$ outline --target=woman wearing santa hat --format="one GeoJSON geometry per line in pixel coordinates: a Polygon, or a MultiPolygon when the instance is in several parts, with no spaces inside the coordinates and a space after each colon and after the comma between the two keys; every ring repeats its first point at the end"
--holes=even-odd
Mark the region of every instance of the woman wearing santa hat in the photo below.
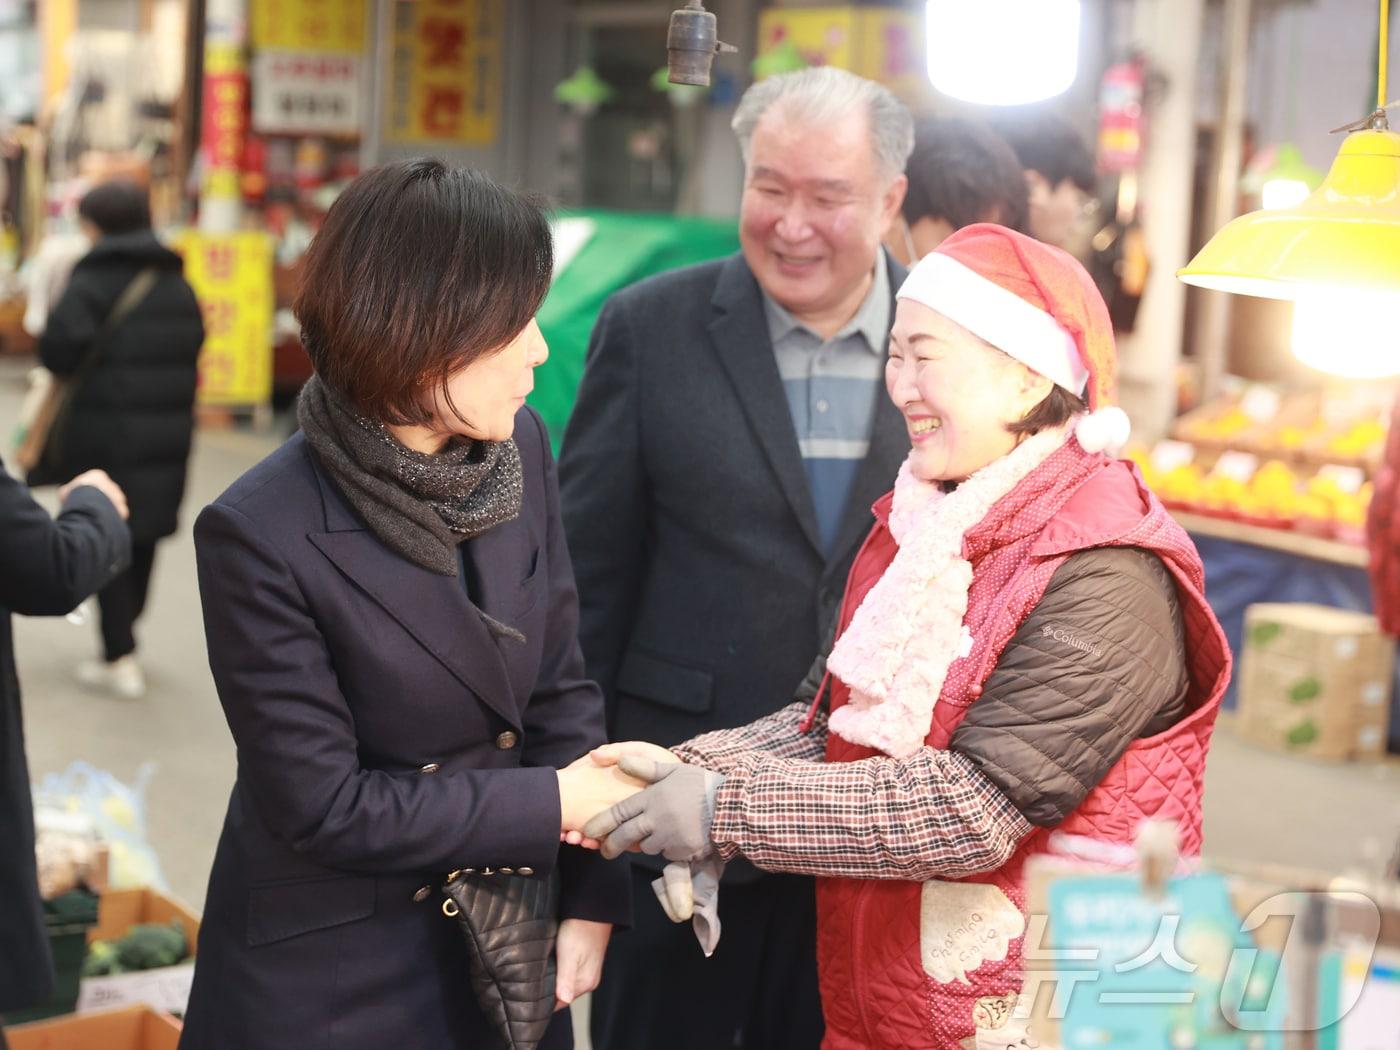
{"type": "MultiPolygon", "coordinates": [[[[1127,439],[1127,417],[1114,406],[1115,351],[1108,313],[1089,276],[1070,255],[1004,228],[980,223],[957,232],[915,267],[900,291],[886,378],[888,393],[905,416],[913,447],[892,491],[875,506],[876,523],[852,569],[832,648],[792,705],[750,726],[705,735],[666,751],[643,744],[615,745],[597,754],[654,783],[585,827],[608,853],[636,847],[690,867],[713,949],[715,866],[739,853],[763,869],[818,875],[818,938],[827,1050],[1033,1046],[1017,1008],[1027,921],[1022,869],[1057,830],[1127,845],[1146,817],[1176,820],[1184,853],[1200,852],[1204,759],[1231,661],[1225,639],[1203,596],[1203,569],[1192,543],[1117,451],[1127,439]]],[[[672,866],[669,908],[685,914],[683,869],[672,866]]]]}

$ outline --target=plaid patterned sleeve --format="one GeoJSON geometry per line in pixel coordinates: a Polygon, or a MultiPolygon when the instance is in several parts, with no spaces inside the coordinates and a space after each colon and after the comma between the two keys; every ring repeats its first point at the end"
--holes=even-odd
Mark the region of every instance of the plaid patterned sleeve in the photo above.
{"type": "Polygon", "coordinates": [[[882,756],[849,763],[825,763],[750,753],[731,762],[717,798],[712,837],[726,860],[740,853],[757,866],[769,870],[822,876],[916,880],[959,877],[999,869],[1033,828],[1004,795],[971,761],[955,752],[926,748],[905,761],[882,756]]]}
{"type": "Polygon", "coordinates": [[[670,749],[685,762],[727,775],[744,756],[761,754],[779,758],[819,762],[825,753],[827,734],[827,712],[823,706],[808,732],[804,733],[798,728],[808,713],[809,703],[797,701],[747,725],[707,733],[670,749]]]}

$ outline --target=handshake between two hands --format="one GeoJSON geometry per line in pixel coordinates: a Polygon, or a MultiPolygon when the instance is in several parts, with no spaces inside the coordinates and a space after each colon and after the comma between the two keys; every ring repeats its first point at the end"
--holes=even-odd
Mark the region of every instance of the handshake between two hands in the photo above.
{"type": "Polygon", "coordinates": [[[711,955],[721,935],[717,912],[718,887],[724,864],[710,838],[717,792],[723,776],[682,762],[669,750],[641,741],[601,746],[558,772],[562,819],[561,840],[597,850],[612,859],[629,850],[663,856],[670,862],[652,886],[669,918],[678,923],[690,918],[703,951],[711,955]]]}

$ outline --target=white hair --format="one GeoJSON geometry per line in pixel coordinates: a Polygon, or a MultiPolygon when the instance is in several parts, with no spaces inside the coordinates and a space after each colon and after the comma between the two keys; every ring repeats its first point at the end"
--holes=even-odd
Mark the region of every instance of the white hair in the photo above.
{"type": "Polygon", "coordinates": [[[914,128],[911,114],[889,89],[878,83],[834,67],[824,66],[774,76],[755,83],[743,95],[731,123],[746,163],[754,130],[771,105],[782,102],[786,115],[806,125],[821,126],[838,120],[856,108],[863,107],[868,115],[871,134],[871,144],[878,170],[885,179],[891,180],[904,172],[914,145],[914,128]]]}

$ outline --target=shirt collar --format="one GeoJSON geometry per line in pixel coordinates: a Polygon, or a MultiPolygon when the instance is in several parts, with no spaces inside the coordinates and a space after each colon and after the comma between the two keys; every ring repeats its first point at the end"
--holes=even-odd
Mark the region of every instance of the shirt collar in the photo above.
{"type": "MultiPolygon", "coordinates": [[[[864,300],[851,319],[829,341],[840,341],[855,335],[862,336],[870,352],[878,354],[884,351],[891,324],[890,287],[887,263],[883,250],[877,256],[871,286],[864,300]]],[[[763,291],[762,295],[770,338],[775,345],[796,330],[806,331],[820,340],[819,336],[763,291]]]]}

